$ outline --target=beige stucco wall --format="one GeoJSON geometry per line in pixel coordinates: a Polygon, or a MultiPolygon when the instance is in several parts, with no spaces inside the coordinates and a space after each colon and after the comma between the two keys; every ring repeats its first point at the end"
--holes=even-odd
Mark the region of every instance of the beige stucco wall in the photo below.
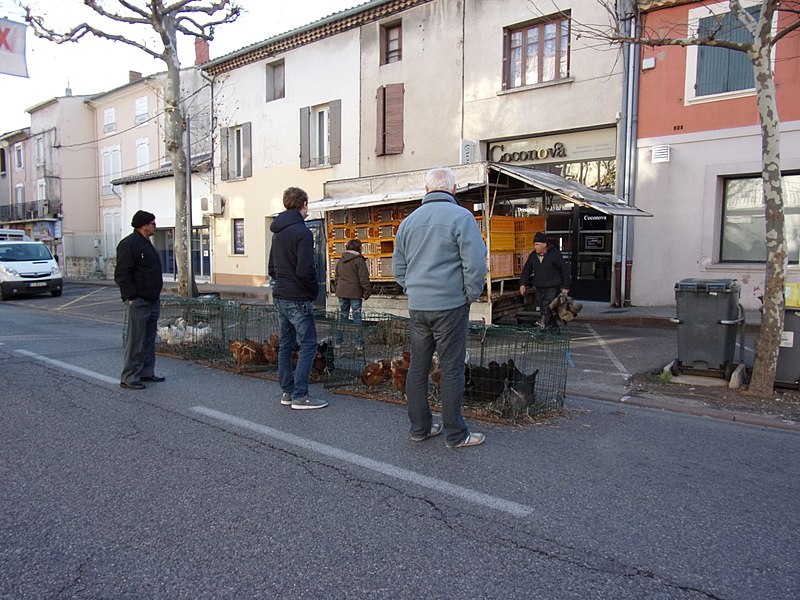
{"type": "MultiPolygon", "coordinates": [[[[761,171],[761,136],[757,126],[694,134],[639,139],[636,205],[653,214],[653,219],[635,219],[631,303],[645,306],[673,304],[675,300],[674,284],[684,278],[717,279],[738,279],[742,285],[741,302],[746,309],[760,308],[761,304],[757,297],[764,291],[764,266],[756,264],[719,262],[723,178],[738,175],[758,175],[761,171]],[[663,144],[670,145],[670,162],[651,163],[652,146],[663,144]]],[[[782,170],[800,170],[800,122],[783,123],[781,128],[782,170]]],[[[789,265],[787,275],[787,282],[800,282],[800,266],[789,265]]]]}
{"type": "Polygon", "coordinates": [[[228,127],[252,122],[252,177],[234,181],[221,181],[219,167],[219,130],[215,131],[215,192],[225,199],[225,215],[213,219],[214,281],[219,283],[256,284],[266,282],[269,239],[268,229],[272,216],[283,210],[281,193],[289,186],[302,187],[312,200],[322,199],[324,181],[357,176],[359,141],[359,55],[358,32],[350,31],[235,70],[219,77],[215,83],[215,101],[218,127],[228,127]],[[311,169],[300,169],[300,140],[299,107],[324,104],[337,99],[341,100],[342,163],[334,166],[311,169]],[[266,102],[266,64],[281,59],[285,60],[285,98],[266,102]],[[244,218],[246,255],[233,255],[231,220],[235,218],[244,218]]]}

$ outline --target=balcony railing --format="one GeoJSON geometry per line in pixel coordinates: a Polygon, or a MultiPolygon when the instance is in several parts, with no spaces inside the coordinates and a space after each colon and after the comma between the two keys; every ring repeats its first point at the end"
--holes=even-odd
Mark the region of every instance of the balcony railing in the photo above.
{"type": "Polygon", "coordinates": [[[61,211],[61,202],[52,200],[42,200],[18,204],[13,204],[0,206],[0,222],[27,221],[45,219],[59,218],[61,211]]]}

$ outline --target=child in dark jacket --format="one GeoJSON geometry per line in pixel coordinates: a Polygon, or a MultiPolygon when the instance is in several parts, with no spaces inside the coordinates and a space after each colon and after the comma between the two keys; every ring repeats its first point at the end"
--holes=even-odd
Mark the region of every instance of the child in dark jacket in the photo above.
{"type": "Polygon", "coordinates": [[[343,332],[349,319],[349,314],[351,310],[355,327],[354,342],[355,349],[360,352],[363,348],[362,327],[362,301],[370,298],[371,286],[366,260],[361,253],[362,245],[360,239],[352,239],[347,242],[345,251],[337,263],[335,268],[336,282],[336,294],[339,299],[340,308],[339,327],[334,340],[334,348],[341,348],[343,341],[343,332]]]}

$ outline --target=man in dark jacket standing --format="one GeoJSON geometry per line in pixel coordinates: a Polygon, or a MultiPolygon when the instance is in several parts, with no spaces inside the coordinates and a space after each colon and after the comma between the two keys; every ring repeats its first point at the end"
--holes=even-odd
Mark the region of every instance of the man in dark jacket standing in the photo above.
{"type": "Polygon", "coordinates": [[[308,214],[308,196],[301,188],[290,187],[283,192],[283,203],[286,210],[277,216],[269,228],[273,234],[268,264],[268,273],[274,284],[273,298],[279,314],[280,338],[278,359],[279,379],[282,390],[281,404],[299,410],[317,409],[326,407],[328,402],[312,398],[308,392],[310,370],[317,350],[317,335],[313,312],[313,302],[319,290],[313,250],[313,236],[304,221],[308,214]],[[300,346],[297,364],[292,373],[292,357],[296,343],[300,346]]]}
{"type": "Polygon", "coordinates": [[[335,266],[336,294],[339,300],[340,309],[339,320],[340,327],[335,336],[334,344],[335,348],[341,347],[343,340],[343,329],[349,318],[349,314],[352,308],[353,322],[356,329],[353,342],[356,350],[360,352],[363,348],[362,325],[362,301],[369,298],[371,291],[371,285],[366,260],[361,253],[362,243],[358,238],[347,241],[345,251],[335,266]]]}
{"type": "Polygon", "coordinates": [[[545,328],[557,327],[556,317],[548,306],[560,293],[568,294],[571,283],[570,269],[564,260],[561,252],[548,243],[546,236],[543,232],[537,232],[534,238],[534,250],[528,258],[523,268],[519,283],[520,294],[524,297],[529,286],[533,286],[535,290],[535,300],[542,313],[542,322],[545,328]]]}
{"type": "Polygon", "coordinates": [[[156,231],[155,214],[140,210],[134,214],[131,224],[135,231],[120,241],[117,247],[117,259],[114,278],[120,290],[121,297],[127,308],[128,329],[120,384],[122,388],[134,390],[146,389],[143,381],[158,382],[165,381],[164,377],[155,375],[155,340],[160,308],[160,295],[163,283],[160,257],[149,239],[156,231]]]}

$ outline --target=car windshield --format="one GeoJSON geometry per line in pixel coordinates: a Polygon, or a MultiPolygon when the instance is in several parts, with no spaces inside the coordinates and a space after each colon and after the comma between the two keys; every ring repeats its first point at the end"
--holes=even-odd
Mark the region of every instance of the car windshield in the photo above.
{"type": "Polygon", "coordinates": [[[52,256],[45,245],[36,243],[20,243],[18,244],[0,244],[0,261],[18,262],[25,261],[50,260],[52,256]]]}

